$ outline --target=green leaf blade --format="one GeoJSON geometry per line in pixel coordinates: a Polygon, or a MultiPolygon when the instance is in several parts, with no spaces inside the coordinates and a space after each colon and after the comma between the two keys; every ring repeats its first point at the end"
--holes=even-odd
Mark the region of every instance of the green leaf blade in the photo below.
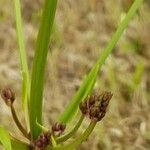
{"type": "Polygon", "coordinates": [[[10,136],[6,129],[5,129],[2,127],[0,127],[0,140],[2,144],[5,148],[7,150],[12,150],[11,141],[10,136]]]}
{"type": "Polygon", "coordinates": [[[59,122],[64,123],[66,123],[72,119],[75,114],[77,109],[78,109],[79,105],[79,103],[89,95],[93,88],[96,81],[97,75],[99,70],[99,66],[97,63],[93,68],[92,70],[83,82],[82,86],[80,88],[74,96],[73,98],[67,107],[62,115],[60,116],[59,121],[59,122]]]}
{"type": "Polygon", "coordinates": [[[18,141],[17,139],[11,138],[11,140],[12,150],[30,150],[30,148],[28,144],[21,142],[23,141],[18,141]]]}
{"type": "Polygon", "coordinates": [[[25,116],[27,125],[29,125],[28,118],[28,101],[30,89],[30,84],[29,73],[27,61],[25,46],[24,40],[24,36],[22,27],[21,10],[20,1],[18,0],[13,0],[14,2],[15,19],[16,21],[16,29],[18,41],[19,46],[20,62],[21,71],[22,77],[22,103],[23,109],[25,113],[25,116]]]}
{"type": "Polygon", "coordinates": [[[116,44],[120,38],[124,31],[128,25],[130,21],[135,14],[137,10],[140,6],[143,1],[144,0],[135,0],[128,12],[126,16],[123,20],[118,27],[116,32],[114,34],[112,38],[106,47],[103,51],[101,55],[99,57],[96,63],[89,73],[86,78],[83,82],[81,86],[77,92],[74,96],[70,103],[68,104],[66,109],[65,110],[61,115],[59,119],[60,122],[66,123],[70,121],[73,117],[78,108],[79,103],[83,100],[84,96],[85,96],[90,93],[90,92],[94,86],[95,82],[96,82],[96,78],[98,74],[98,70],[96,76],[93,76],[93,82],[91,75],[94,69],[93,68],[98,65],[99,65],[99,69],[100,71],[101,67],[105,62],[108,57],[111,53],[116,44]],[[90,84],[89,89],[85,86],[88,86],[88,84],[90,84]],[[90,80],[92,81],[89,81],[90,80]]]}
{"type": "Polygon", "coordinates": [[[50,39],[50,37],[53,25],[55,13],[56,12],[57,0],[45,0],[42,18],[38,35],[36,43],[35,55],[34,57],[32,69],[31,87],[30,96],[30,101],[29,106],[30,110],[29,114],[30,118],[30,126],[31,134],[33,139],[37,138],[41,131],[41,129],[37,126],[36,121],[40,124],[42,125],[42,115],[43,95],[43,88],[44,88],[43,84],[44,78],[44,74],[47,56],[48,51],[48,47],[50,39]]]}

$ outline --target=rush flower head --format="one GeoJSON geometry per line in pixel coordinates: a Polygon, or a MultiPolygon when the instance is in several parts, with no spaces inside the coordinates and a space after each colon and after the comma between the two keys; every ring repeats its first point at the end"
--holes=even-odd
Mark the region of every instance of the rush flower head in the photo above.
{"type": "Polygon", "coordinates": [[[1,96],[4,101],[5,101],[6,105],[10,106],[12,103],[13,105],[13,103],[15,99],[15,95],[13,91],[9,88],[6,88],[1,91],[1,96]]]}
{"type": "Polygon", "coordinates": [[[99,121],[105,116],[108,104],[112,97],[112,93],[110,92],[104,92],[101,94],[97,94],[93,93],[92,95],[87,97],[84,102],[81,102],[79,108],[80,106],[80,109],[83,115],[84,115],[88,116],[91,120],[98,121],[99,121]]]}
{"type": "Polygon", "coordinates": [[[52,127],[52,129],[53,133],[58,135],[58,136],[63,133],[66,127],[66,125],[64,124],[59,123],[55,123],[52,127]]]}
{"type": "Polygon", "coordinates": [[[38,136],[38,137],[34,142],[34,147],[39,150],[43,150],[50,144],[50,140],[51,134],[49,130],[48,132],[42,133],[38,136]]]}

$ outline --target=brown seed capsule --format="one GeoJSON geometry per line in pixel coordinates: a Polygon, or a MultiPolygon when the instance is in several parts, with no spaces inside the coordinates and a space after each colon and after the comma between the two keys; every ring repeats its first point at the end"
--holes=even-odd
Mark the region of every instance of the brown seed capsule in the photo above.
{"type": "Polygon", "coordinates": [[[48,131],[49,132],[41,133],[38,137],[34,142],[34,147],[38,149],[39,150],[44,150],[50,143],[50,141],[51,133],[48,131]]]}
{"type": "Polygon", "coordinates": [[[13,105],[13,103],[15,99],[15,95],[13,91],[9,88],[6,88],[1,91],[1,96],[2,98],[9,107],[12,103],[13,105]]]}
{"type": "Polygon", "coordinates": [[[80,103],[79,107],[82,113],[82,114],[87,116],[92,120],[96,121],[100,121],[105,115],[107,107],[111,98],[112,98],[112,93],[110,92],[103,92],[103,93],[99,95],[94,93],[95,94],[93,94],[85,99],[85,101],[80,103]]]}
{"type": "Polygon", "coordinates": [[[65,124],[57,123],[59,122],[55,123],[52,127],[52,130],[54,134],[58,136],[63,133],[66,127],[66,125],[65,124]]]}

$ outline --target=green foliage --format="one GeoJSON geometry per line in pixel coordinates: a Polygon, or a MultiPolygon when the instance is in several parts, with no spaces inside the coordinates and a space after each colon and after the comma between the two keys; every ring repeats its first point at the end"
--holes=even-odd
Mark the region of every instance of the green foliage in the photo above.
{"type": "Polygon", "coordinates": [[[29,125],[28,118],[28,107],[27,100],[29,97],[30,86],[29,75],[27,60],[26,55],[24,40],[23,30],[22,28],[21,11],[20,1],[18,0],[14,0],[15,15],[16,21],[16,30],[18,39],[19,49],[20,58],[20,62],[22,77],[22,103],[25,114],[25,118],[26,118],[27,125],[29,125]]]}
{"type": "Polygon", "coordinates": [[[29,150],[29,148],[28,144],[22,142],[13,138],[11,138],[11,140],[12,150],[29,150]]]}
{"type": "Polygon", "coordinates": [[[35,56],[34,57],[32,69],[31,87],[30,96],[30,101],[29,106],[30,112],[29,110],[30,126],[31,134],[34,139],[40,134],[41,130],[37,125],[36,122],[36,119],[39,124],[42,124],[42,118],[43,90],[44,89],[43,85],[45,66],[47,58],[48,47],[51,33],[53,25],[54,18],[56,9],[57,1],[58,0],[45,0],[45,1],[41,23],[37,39],[36,44],[35,56]]]}
{"type": "Polygon", "coordinates": [[[61,116],[59,120],[61,122],[66,123],[72,119],[74,115],[78,108],[79,103],[83,100],[83,98],[87,96],[93,88],[95,81],[96,83],[96,78],[98,74],[98,70],[100,70],[102,65],[103,65],[106,60],[111,53],[114,47],[126,28],[129,23],[129,22],[135,14],[136,11],[142,2],[142,0],[139,0],[135,1],[125,17],[118,27],[116,32],[114,34],[111,40],[108,44],[106,48],[104,49],[102,53],[98,59],[97,63],[95,64],[91,70],[91,71],[87,76],[87,77],[84,81],[79,89],[61,116]]]}
{"type": "Polygon", "coordinates": [[[79,104],[81,101],[82,100],[88,96],[86,95],[89,95],[93,88],[94,84],[96,80],[97,75],[99,70],[99,66],[97,63],[93,68],[89,75],[87,77],[84,81],[82,85],[71,101],[67,107],[64,112],[60,117],[59,121],[62,123],[66,123],[70,120],[71,120],[74,115],[75,115],[76,111],[78,108],[79,104]]]}
{"type": "Polygon", "coordinates": [[[2,127],[0,127],[0,141],[5,148],[7,150],[12,150],[11,143],[10,135],[9,134],[7,130],[2,127]]]}
{"type": "Polygon", "coordinates": [[[72,142],[68,144],[60,146],[52,147],[48,147],[47,150],[53,149],[51,150],[73,150],[75,148],[88,138],[91,133],[96,125],[96,122],[91,122],[88,127],[79,138],[72,142]]]}
{"type": "MultiPolygon", "coordinates": [[[[49,43],[53,25],[56,9],[57,4],[57,0],[45,0],[41,22],[40,27],[37,38],[35,50],[35,54],[33,62],[32,70],[31,85],[30,89],[30,83],[29,74],[26,56],[24,41],[22,26],[21,19],[21,13],[20,4],[19,0],[14,0],[16,23],[17,34],[19,46],[20,60],[22,76],[22,100],[23,106],[25,113],[28,126],[28,118],[29,118],[31,138],[29,132],[26,133],[30,136],[27,138],[31,144],[35,140],[41,140],[40,137],[48,138],[45,133],[39,136],[42,130],[48,131],[42,124],[42,112],[44,81],[45,64],[46,64],[49,43]]],[[[123,20],[118,27],[111,40],[103,51],[100,55],[97,61],[89,73],[79,89],[75,94],[65,110],[59,118],[59,122],[67,124],[75,115],[78,109],[80,102],[86,98],[90,94],[94,87],[99,71],[112,51],[127,26],[141,4],[143,0],[135,0],[132,6],[123,20]]],[[[0,140],[6,150],[29,150],[30,148],[28,144],[22,142],[17,140],[10,136],[8,132],[4,128],[0,127],[0,140]]],[[[94,128],[97,122],[92,120],[91,121],[88,127],[79,138],[68,144],[63,146],[58,145],[57,140],[52,134],[49,140],[53,139],[52,145],[50,145],[48,149],[72,149],[76,147],[84,141],[90,135],[94,128]]],[[[134,86],[138,86],[136,85],[139,84],[144,69],[143,64],[139,64],[136,69],[133,79],[134,86]]],[[[77,131],[83,121],[83,117],[77,124],[74,129],[61,139],[63,142],[69,138],[77,131]]],[[[18,125],[16,119],[14,119],[16,125],[18,125]]],[[[22,129],[22,125],[19,123],[21,127],[20,132],[22,129]]],[[[37,146],[35,142],[33,147],[37,146]]],[[[18,120],[16,113],[15,116],[18,120]]],[[[57,126],[57,130],[60,126],[57,126]]]]}

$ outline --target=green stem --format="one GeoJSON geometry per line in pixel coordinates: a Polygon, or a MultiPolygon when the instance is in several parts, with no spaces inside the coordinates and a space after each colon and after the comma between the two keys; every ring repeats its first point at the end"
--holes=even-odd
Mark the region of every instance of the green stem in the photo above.
{"type": "Polygon", "coordinates": [[[99,58],[97,62],[100,66],[101,67],[104,62],[113,49],[116,44],[120,38],[124,31],[127,27],[130,21],[135,14],[137,10],[140,6],[143,0],[135,0],[128,12],[124,19],[123,20],[118,27],[117,30],[113,36],[111,40],[108,44],[106,48],[104,50],[102,54],[100,54],[100,60],[99,58]]]}
{"type": "Polygon", "coordinates": [[[20,122],[17,116],[13,105],[11,105],[10,109],[11,107],[11,111],[13,118],[13,119],[16,124],[18,128],[26,138],[30,140],[30,136],[29,135],[25,129],[20,122]]]}
{"type": "Polygon", "coordinates": [[[57,144],[58,144],[67,140],[73,136],[77,131],[81,125],[84,119],[84,117],[82,114],[79,120],[73,129],[67,134],[61,137],[58,137],[56,140],[57,144]]]}
{"type": "Polygon", "coordinates": [[[86,78],[83,82],[78,91],[74,96],[73,98],[67,106],[63,113],[60,116],[59,121],[65,123],[69,122],[73,117],[78,108],[79,103],[83,100],[83,96],[85,96],[86,98],[87,95],[93,88],[96,80],[90,82],[92,83],[89,91],[87,90],[83,90],[88,86],[86,85],[89,81],[89,78],[91,81],[93,78],[91,79],[91,75],[95,75],[94,77],[98,75],[98,71],[100,70],[102,66],[105,62],[108,57],[111,53],[113,49],[117,43],[119,39],[128,25],[130,21],[135,14],[137,10],[140,6],[143,0],[135,0],[128,12],[124,19],[123,20],[118,27],[116,32],[114,34],[112,38],[105,49],[103,51],[100,55],[97,61],[89,73],[86,78]],[[80,97],[81,95],[82,93],[82,97],[80,97]],[[98,68],[98,69],[95,68],[99,67],[98,68]]]}
{"type": "Polygon", "coordinates": [[[41,128],[38,127],[36,123],[36,121],[40,124],[42,125],[42,115],[43,97],[43,93],[44,85],[43,87],[44,77],[45,68],[47,57],[48,49],[50,38],[51,33],[54,19],[56,9],[57,1],[58,0],[45,0],[44,5],[41,23],[37,38],[35,52],[34,61],[33,59],[32,74],[31,84],[30,99],[29,107],[30,111],[29,113],[30,119],[30,127],[32,138],[35,139],[37,138],[41,131],[41,128]]]}
{"type": "Polygon", "coordinates": [[[25,117],[27,125],[28,126],[29,126],[28,113],[28,106],[27,101],[29,97],[30,88],[30,84],[29,73],[27,61],[25,46],[24,41],[24,36],[22,26],[21,14],[21,10],[20,1],[18,0],[12,0],[14,1],[15,15],[16,23],[16,27],[18,42],[19,46],[20,62],[21,66],[22,80],[22,102],[23,108],[25,112],[25,117]]]}
{"type": "Polygon", "coordinates": [[[48,149],[55,150],[71,150],[75,148],[88,138],[89,136],[92,132],[94,128],[95,127],[97,122],[93,122],[93,120],[89,125],[88,127],[80,137],[76,139],[72,142],[68,144],[62,146],[58,146],[51,148],[53,147],[49,147],[48,149]]]}

